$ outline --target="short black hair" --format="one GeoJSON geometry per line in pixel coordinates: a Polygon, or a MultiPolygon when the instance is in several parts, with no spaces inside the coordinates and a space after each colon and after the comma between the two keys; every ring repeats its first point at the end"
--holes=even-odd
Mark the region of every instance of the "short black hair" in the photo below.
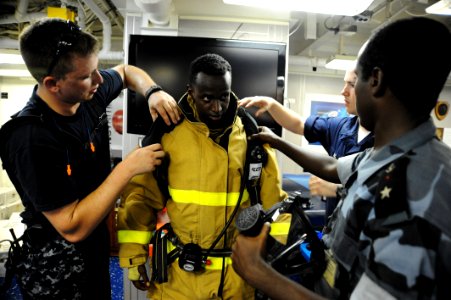
{"type": "Polygon", "coordinates": [[[383,82],[403,104],[413,117],[424,119],[429,117],[431,111],[434,107],[451,69],[451,33],[445,25],[429,18],[417,17],[395,21],[383,27],[371,37],[359,58],[358,63],[360,67],[359,74],[363,80],[367,80],[371,74],[372,70],[377,67],[383,71],[383,82]]]}
{"type": "Polygon", "coordinates": [[[231,74],[232,69],[230,63],[226,59],[221,56],[217,54],[212,53],[208,53],[198,57],[191,62],[190,67],[189,83],[194,85],[198,74],[202,72],[208,75],[223,75],[230,71],[231,74]]]}
{"type": "Polygon", "coordinates": [[[96,38],[92,35],[83,31],[73,22],[58,18],[43,18],[27,27],[20,35],[20,52],[31,75],[40,83],[51,70],[52,75],[58,78],[63,78],[65,74],[71,71],[73,67],[71,58],[75,55],[85,57],[91,54],[99,52],[99,44],[96,38]]]}

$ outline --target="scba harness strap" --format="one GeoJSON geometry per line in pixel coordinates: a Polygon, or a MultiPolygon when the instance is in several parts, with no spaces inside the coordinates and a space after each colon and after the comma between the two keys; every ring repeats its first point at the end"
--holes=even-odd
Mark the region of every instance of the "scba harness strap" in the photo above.
{"type": "MultiPolygon", "coordinates": [[[[245,185],[248,191],[251,202],[251,206],[261,202],[259,192],[260,194],[260,180],[261,172],[268,159],[268,156],[261,143],[256,141],[248,140],[245,167],[245,185]]],[[[160,117],[155,120],[150,129],[149,132],[140,142],[141,147],[147,146],[161,141],[163,135],[170,132],[175,128],[176,124],[167,125],[161,117],[160,117]]],[[[155,169],[154,174],[160,190],[167,199],[170,195],[168,189],[167,171],[169,162],[169,160],[165,157],[162,164],[155,169]]],[[[257,133],[258,133],[258,125],[254,118],[243,108],[239,106],[237,115],[241,118],[247,137],[257,133]]]]}
{"type": "Polygon", "coordinates": [[[168,280],[167,267],[173,263],[178,259],[178,263],[180,268],[188,272],[202,272],[212,258],[223,258],[231,256],[231,249],[215,249],[211,250],[203,249],[198,245],[193,243],[183,244],[178,238],[173,231],[170,223],[166,223],[156,231],[151,241],[152,246],[152,275],[151,280],[160,283],[167,282],[168,280]]]}
{"type": "MultiPolygon", "coordinates": [[[[152,257],[152,280],[161,283],[168,281],[167,266],[171,264],[178,258],[180,268],[186,271],[193,272],[202,271],[207,263],[208,257],[228,257],[232,254],[230,249],[215,249],[216,245],[224,235],[237,213],[240,206],[244,190],[246,187],[250,198],[251,205],[255,205],[261,203],[260,196],[260,179],[262,170],[268,160],[268,155],[260,142],[248,140],[248,144],[246,152],[245,171],[241,181],[240,194],[234,210],[226,224],[209,249],[202,249],[196,244],[191,243],[183,245],[179,240],[168,223],[163,226],[156,231],[152,239],[151,244],[153,244],[152,257]],[[168,253],[168,247],[170,246],[169,241],[175,248],[168,253]]],[[[163,135],[173,130],[176,125],[167,126],[161,117],[156,119],[150,129],[149,133],[141,140],[141,146],[146,146],[151,144],[160,142],[163,135]]],[[[239,106],[237,115],[240,117],[247,136],[258,133],[258,125],[254,118],[243,108],[239,106]]],[[[154,172],[159,187],[164,196],[169,198],[167,174],[168,162],[167,158],[162,165],[158,166],[154,172]]]]}

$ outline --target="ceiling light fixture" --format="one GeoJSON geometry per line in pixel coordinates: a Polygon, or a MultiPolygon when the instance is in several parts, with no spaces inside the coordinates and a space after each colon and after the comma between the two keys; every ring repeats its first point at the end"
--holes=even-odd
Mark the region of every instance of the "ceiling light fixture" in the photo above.
{"type": "Polygon", "coordinates": [[[222,0],[226,4],[239,5],[270,9],[271,10],[294,11],[301,11],[313,13],[326,14],[333,15],[354,16],[359,14],[366,10],[373,1],[374,0],[345,0],[341,1],[333,0],[295,0],[297,1],[289,0],[222,0]]]}
{"type": "Polygon", "coordinates": [[[356,57],[352,56],[340,55],[335,55],[330,58],[326,61],[325,68],[329,69],[342,70],[349,70],[355,67],[356,61],[356,57]]]}
{"type": "Polygon", "coordinates": [[[0,77],[30,77],[31,79],[32,75],[28,72],[30,71],[23,69],[0,69],[0,77]]]}
{"type": "Polygon", "coordinates": [[[426,13],[430,14],[447,15],[451,15],[451,0],[441,0],[430,6],[425,9],[426,13]]]}
{"type": "Polygon", "coordinates": [[[6,53],[0,53],[0,64],[25,64],[25,63],[21,55],[20,54],[6,53]]]}

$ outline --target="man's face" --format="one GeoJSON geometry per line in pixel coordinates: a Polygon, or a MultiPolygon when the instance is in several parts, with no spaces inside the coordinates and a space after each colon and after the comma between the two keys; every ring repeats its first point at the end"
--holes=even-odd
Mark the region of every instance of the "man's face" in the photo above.
{"type": "Polygon", "coordinates": [[[197,75],[195,84],[189,86],[188,90],[194,101],[200,120],[206,124],[210,128],[220,128],[222,124],[222,120],[228,108],[230,102],[231,86],[231,73],[229,72],[223,75],[208,75],[202,72],[197,75]]]}
{"type": "Polygon", "coordinates": [[[355,70],[349,70],[351,71],[346,71],[344,78],[344,86],[341,92],[341,95],[344,96],[344,100],[346,109],[349,114],[357,115],[356,104],[355,88],[356,76],[355,70]]]}
{"type": "Polygon", "coordinates": [[[98,59],[97,55],[93,54],[86,57],[73,57],[73,64],[74,67],[72,72],[67,73],[63,79],[58,80],[57,84],[59,88],[60,99],[64,102],[69,104],[73,104],[85,101],[88,101],[92,99],[99,86],[103,81],[103,79],[98,71],[98,59]]]}
{"type": "Polygon", "coordinates": [[[368,130],[373,131],[374,129],[375,108],[372,104],[372,96],[370,92],[370,85],[368,80],[366,81],[362,79],[360,68],[362,67],[358,63],[356,71],[357,78],[355,84],[356,110],[360,120],[361,125],[368,130]]]}

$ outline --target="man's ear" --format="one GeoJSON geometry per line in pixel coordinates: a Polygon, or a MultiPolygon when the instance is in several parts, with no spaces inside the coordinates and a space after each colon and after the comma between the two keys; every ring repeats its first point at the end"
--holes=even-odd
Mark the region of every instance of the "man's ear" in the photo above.
{"type": "Polygon", "coordinates": [[[51,91],[52,92],[57,92],[59,88],[57,84],[57,80],[52,76],[46,76],[43,80],[43,84],[47,90],[51,91]]]}
{"type": "Polygon", "coordinates": [[[375,67],[372,72],[370,81],[371,80],[370,84],[372,88],[374,91],[374,96],[376,97],[380,97],[384,95],[385,94],[386,86],[383,72],[380,68],[376,67],[375,67]]]}

